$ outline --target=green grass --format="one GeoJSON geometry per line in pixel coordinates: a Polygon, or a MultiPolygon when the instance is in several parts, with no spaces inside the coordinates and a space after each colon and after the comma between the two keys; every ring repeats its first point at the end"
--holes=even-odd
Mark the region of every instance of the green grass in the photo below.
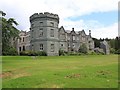
{"type": "Polygon", "coordinates": [[[2,63],[3,69],[3,88],[117,88],[118,86],[118,56],[116,55],[87,55],[83,56],[60,56],[36,57],[34,60],[32,57],[26,56],[7,56],[3,57],[3,65],[2,63]]]}

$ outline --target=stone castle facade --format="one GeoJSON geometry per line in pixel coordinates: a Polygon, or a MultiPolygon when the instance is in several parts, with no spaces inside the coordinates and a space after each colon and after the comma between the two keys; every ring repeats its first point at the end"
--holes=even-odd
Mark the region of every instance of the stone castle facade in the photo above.
{"type": "Polygon", "coordinates": [[[59,55],[59,50],[63,50],[67,52],[77,52],[82,44],[85,44],[88,50],[94,50],[94,42],[91,36],[91,30],[89,30],[89,35],[86,35],[85,31],[84,30],[80,31],[75,31],[73,27],[72,30],[65,30],[63,26],[62,25],[59,29],[59,16],[57,14],[47,13],[49,12],[45,12],[43,13],[36,13],[31,16],[30,17],[30,30],[29,32],[21,31],[20,36],[19,34],[20,38],[18,41],[18,52],[27,50],[38,51],[45,51],[49,57],[50,56],[59,55]]]}

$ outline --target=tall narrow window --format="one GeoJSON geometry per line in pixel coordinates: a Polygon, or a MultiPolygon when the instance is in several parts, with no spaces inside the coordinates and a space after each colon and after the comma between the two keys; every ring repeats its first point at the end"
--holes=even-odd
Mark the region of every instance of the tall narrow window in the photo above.
{"type": "Polygon", "coordinates": [[[40,32],[39,36],[42,37],[43,35],[43,28],[40,28],[40,32]]]}
{"type": "Polygon", "coordinates": [[[40,44],[40,51],[43,51],[43,44],[40,44]]]}
{"type": "Polygon", "coordinates": [[[54,29],[51,29],[50,32],[50,36],[53,37],[54,37],[54,29]]]}
{"type": "Polygon", "coordinates": [[[19,51],[21,51],[21,47],[19,47],[19,51]]]}
{"type": "Polygon", "coordinates": [[[24,41],[24,36],[23,38],[23,43],[24,41]]]}
{"type": "Polygon", "coordinates": [[[23,46],[23,51],[25,51],[25,46],[23,46]]]}
{"type": "Polygon", "coordinates": [[[54,52],[54,44],[51,44],[51,52],[54,52]]]}

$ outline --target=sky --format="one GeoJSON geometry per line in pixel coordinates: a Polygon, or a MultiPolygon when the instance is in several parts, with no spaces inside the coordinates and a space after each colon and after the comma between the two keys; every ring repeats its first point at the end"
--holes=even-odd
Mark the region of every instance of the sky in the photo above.
{"type": "Polygon", "coordinates": [[[35,13],[48,12],[56,14],[58,14],[60,19],[59,27],[63,26],[65,29],[66,30],[72,30],[73,27],[75,31],[80,31],[84,29],[87,35],[91,29],[92,37],[97,38],[116,38],[114,37],[118,36],[118,1],[120,0],[0,0],[0,10],[5,12],[6,14],[5,18],[13,18],[20,24],[16,27],[20,30],[29,31],[30,26],[29,17],[33,14],[35,13]]]}

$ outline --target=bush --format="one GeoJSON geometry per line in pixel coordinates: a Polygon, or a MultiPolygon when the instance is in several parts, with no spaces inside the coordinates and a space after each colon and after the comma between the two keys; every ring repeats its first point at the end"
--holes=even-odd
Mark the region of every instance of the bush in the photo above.
{"type": "Polygon", "coordinates": [[[110,53],[114,54],[115,53],[115,49],[114,48],[110,48],[110,53]]]}
{"type": "Polygon", "coordinates": [[[59,50],[59,56],[64,56],[68,54],[67,52],[63,50],[59,50]]]}
{"type": "Polygon", "coordinates": [[[36,54],[38,56],[47,56],[47,53],[44,51],[37,51],[36,54]]]}
{"type": "Polygon", "coordinates": [[[36,51],[38,52],[32,51],[24,51],[20,52],[20,55],[25,56],[47,56],[46,52],[42,51],[36,51]]]}
{"type": "Polygon", "coordinates": [[[87,54],[91,55],[97,55],[97,53],[93,51],[92,51],[87,54]]]}
{"type": "Polygon", "coordinates": [[[115,54],[120,54],[120,50],[119,48],[116,52],[115,50],[115,54]]]}
{"type": "Polygon", "coordinates": [[[89,54],[87,55],[104,55],[106,53],[102,52],[99,52],[91,51],[87,53],[89,54]]]}

